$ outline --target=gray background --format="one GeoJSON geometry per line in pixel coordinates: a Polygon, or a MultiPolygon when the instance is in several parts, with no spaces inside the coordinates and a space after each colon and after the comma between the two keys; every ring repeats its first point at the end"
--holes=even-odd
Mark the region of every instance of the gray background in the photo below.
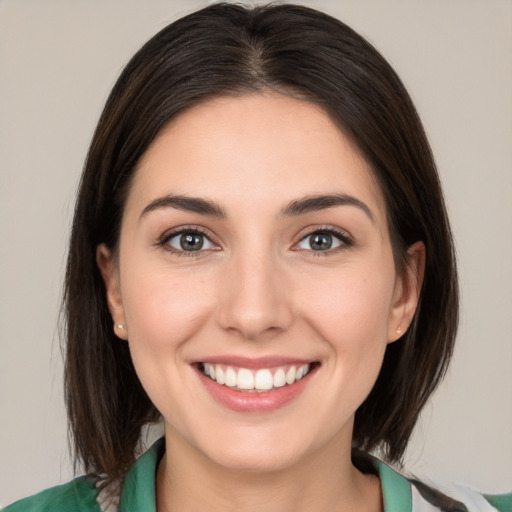
{"type": "MultiPolygon", "coordinates": [[[[125,62],[147,38],[175,18],[206,3],[197,1],[0,0],[0,505],[72,477],[66,442],[66,425],[61,386],[62,369],[57,328],[57,321],[67,237],[76,186],[91,134],[109,90],[125,62]]],[[[503,491],[512,487],[512,264],[512,2],[505,0],[312,0],[304,3],[334,14],[365,35],[392,63],[409,89],[423,119],[439,164],[458,249],[463,303],[458,345],[448,377],[425,411],[406,456],[406,467],[415,474],[435,480],[461,481],[489,491],[503,491]]]]}

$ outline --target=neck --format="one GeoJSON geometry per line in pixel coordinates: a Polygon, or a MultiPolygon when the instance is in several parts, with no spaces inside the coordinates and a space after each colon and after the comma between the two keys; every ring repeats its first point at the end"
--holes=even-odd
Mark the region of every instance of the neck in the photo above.
{"type": "Polygon", "coordinates": [[[238,471],[221,466],[197,451],[185,440],[177,435],[166,434],[166,453],[159,466],[157,476],[157,512],[193,512],[203,509],[212,512],[261,512],[280,512],[284,510],[296,512],[332,512],[336,511],[379,512],[383,511],[380,483],[377,477],[362,474],[351,464],[350,447],[336,439],[327,446],[290,467],[274,471],[238,471]]]}

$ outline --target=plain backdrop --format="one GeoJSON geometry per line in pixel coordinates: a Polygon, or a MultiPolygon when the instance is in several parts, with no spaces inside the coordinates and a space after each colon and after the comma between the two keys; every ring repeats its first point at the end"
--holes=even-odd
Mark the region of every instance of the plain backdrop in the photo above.
{"type": "MultiPolygon", "coordinates": [[[[0,505],[4,505],[20,497],[71,478],[72,472],[67,450],[65,411],[62,396],[62,369],[57,324],[66,245],[75,192],[86,150],[106,96],[124,64],[145,40],[170,21],[206,3],[200,1],[60,0],[0,0],[0,505]]],[[[508,0],[314,0],[304,3],[335,15],[366,36],[388,58],[406,84],[420,112],[436,156],[457,243],[462,291],[462,316],[455,357],[446,380],[426,408],[407,453],[406,469],[426,479],[462,482],[493,492],[512,489],[512,2],[508,0]]]]}

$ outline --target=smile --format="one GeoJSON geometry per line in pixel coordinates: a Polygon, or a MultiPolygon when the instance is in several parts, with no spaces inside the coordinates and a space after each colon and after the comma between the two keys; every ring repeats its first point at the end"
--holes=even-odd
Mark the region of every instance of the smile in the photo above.
{"type": "Polygon", "coordinates": [[[239,368],[217,364],[202,363],[200,367],[204,375],[221,385],[226,386],[234,390],[240,391],[261,393],[291,385],[300,380],[308,374],[312,368],[311,364],[289,365],[272,368],[262,368],[257,370],[253,370],[246,368],[239,368]]]}

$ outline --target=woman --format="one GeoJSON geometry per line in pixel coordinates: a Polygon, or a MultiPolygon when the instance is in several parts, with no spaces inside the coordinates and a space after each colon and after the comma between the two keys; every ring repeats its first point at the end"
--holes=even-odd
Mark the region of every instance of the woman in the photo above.
{"type": "MultiPolygon", "coordinates": [[[[432,156],[414,107],[395,73],[372,47],[341,22],[307,8],[283,5],[250,10],[230,5],[215,5],[179,20],[155,36],[130,61],[111,93],[92,142],[77,201],[67,269],[65,301],[67,320],[66,396],[76,455],[90,475],[13,505],[11,510],[195,510],[206,506],[214,510],[339,510],[465,510],[462,504],[417,482],[412,484],[364,452],[379,449],[388,461],[400,460],[419,413],[444,374],[453,349],[457,317],[457,283],[450,231],[432,156]],[[166,436],[134,463],[143,426],[162,418],[166,436]]],[[[506,497],[486,497],[469,493],[462,499],[482,510],[505,510],[506,497]]]]}

